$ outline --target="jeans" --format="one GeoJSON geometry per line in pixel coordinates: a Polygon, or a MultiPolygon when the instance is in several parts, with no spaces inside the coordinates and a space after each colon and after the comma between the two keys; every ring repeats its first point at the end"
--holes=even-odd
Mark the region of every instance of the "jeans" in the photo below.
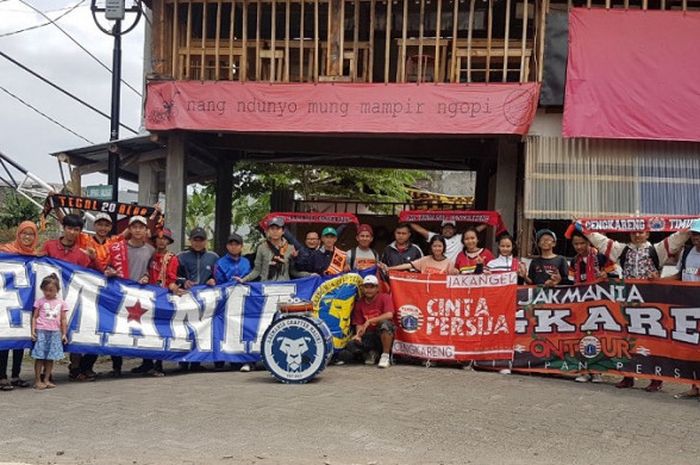
{"type": "MultiPolygon", "coordinates": [[[[18,378],[20,374],[23,356],[24,356],[24,349],[12,349],[13,354],[13,358],[11,374],[11,378],[18,378]]],[[[9,356],[9,350],[0,351],[0,380],[7,379],[7,368],[9,356]]]]}

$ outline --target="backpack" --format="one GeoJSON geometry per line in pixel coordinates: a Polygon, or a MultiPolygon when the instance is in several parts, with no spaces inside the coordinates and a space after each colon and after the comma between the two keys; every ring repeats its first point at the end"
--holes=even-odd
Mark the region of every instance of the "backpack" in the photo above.
{"type": "MultiPolygon", "coordinates": [[[[356,252],[357,247],[353,247],[349,252],[349,262],[350,269],[354,269],[355,264],[356,252]]],[[[376,261],[378,263],[380,262],[379,257],[377,253],[374,249],[369,249],[371,250],[376,261]]]]}
{"type": "MultiPolygon", "coordinates": [[[[661,269],[659,257],[655,247],[652,244],[649,248],[649,255],[653,262],[654,266],[657,271],[661,271],[661,269]]],[[[621,254],[619,259],[619,263],[620,267],[624,270],[625,265],[630,247],[626,245],[621,254]]]]}

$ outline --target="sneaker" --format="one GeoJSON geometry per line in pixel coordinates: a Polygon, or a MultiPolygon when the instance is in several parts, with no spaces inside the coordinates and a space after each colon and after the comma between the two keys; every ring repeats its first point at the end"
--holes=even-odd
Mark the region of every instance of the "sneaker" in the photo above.
{"type": "Polygon", "coordinates": [[[591,377],[591,382],[594,383],[603,383],[603,379],[601,374],[593,374],[591,377]]]}
{"type": "Polygon", "coordinates": [[[373,365],[377,362],[378,356],[377,352],[375,351],[371,351],[366,355],[364,363],[366,365],[373,365]]]}
{"type": "Polygon", "coordinates": [[[153,368],[152,364],[151,366],[143,364],[131,369],[130,372],[133,374],[146,374],[153,368]]]}
{"type": "Polygon", "coordinates": [[[506,375],[510,375],[511,373],[511,369],[507,368],[506,368],[499,370],[499,374],[506,375]]]}
{"type": "Polygon", "coordinates": [[[239,370],[241,372],[250,372],[252,369],[251,365],[246,363],[241,366],[239,370]]]}
{"type": "Polygon", "coordinates": [[[341,359],[337,359],[333,361],[332,364],[336,366],[341,366],[345,365],[345,361],[341,359]]]}
{"type": "Polygon", "coordinates": [[[591,381],[591,376],[588,374],[583,374],[575,378],[575,381],[581,383],[585,383],[591,381]]]}
{"type": "Polygon", "coordinates": [[[616,384],[615,387],[620,389],[631,388],[634,386],[634,378],[632,377],[624,377],[621,381],[616,384]]]}
{"type": "Polygon", "coordinates": [[[387,353],[382,353],[378,363],[378,367],[381,368],[388,368],[390,365],[390,355],[387,353]]]}

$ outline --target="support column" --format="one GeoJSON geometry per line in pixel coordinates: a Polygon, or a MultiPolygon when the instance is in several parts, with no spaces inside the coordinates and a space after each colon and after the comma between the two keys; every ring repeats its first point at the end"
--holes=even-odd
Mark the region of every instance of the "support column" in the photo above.
{"type": "Polygon", "coordinates": [[[166,162],[166,174],[165,189],[166,203],[165,207],[166,223],[173,233],[174,243],[171,247],[173,251],[177,251],[182,250],[185,239],[185,210],[187,198],[186,197],[186,135],[181,133],[171,133],[168,138],[168,150],[166,162]]]}
{"type": "Polygon", "coordinates": [[[476,174],[475,197],[474,206],[476,210],[487,210],[488,208],[489,189],[490,167],[490,161],[487,159],[483,159],[479,161],[476,174]]]}
{"type": "Polygon", "coordinates": [[[517,179],[518,149],[518,142],[512,139],[501,138],[498,142],[497,165],[497,169],[495,177],[495,190],[494,209],[500,211],[503,219],[509,232],[514,233],[516,224],[517,179]]]}
{"type": "Polygon", "coordinates": [[[233,184],[233,171],[234,159],[230,157],[221,158],[217,171],[215,209],[215,222],[214,245],[215,251],[221,255],[226,254],[226,242],[231,231],[232,217],[232,213],[231,208],[232,204],[233,184]]]}
{"type": "Polygon", "coordinates": [[[157,175],[158,173],[152,162],[144,162],[139,164],[138,179],[138,204],[148,206],[155,204],[158,200],[157,175]]]}

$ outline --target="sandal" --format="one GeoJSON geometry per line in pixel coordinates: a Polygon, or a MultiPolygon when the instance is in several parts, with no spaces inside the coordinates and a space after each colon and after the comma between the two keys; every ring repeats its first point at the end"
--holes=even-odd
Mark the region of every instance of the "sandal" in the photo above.
{"type": "Polygon", "coordinates": [[[681,393],[674,395],[674,399],[683,399],[700,398],[700,392],[696,389],[691,389],[691,390],[681,393]]]}
{"type": "Polygon", "coordinates": [[[0,391],[10,391],[14,390],[14,386],[8,381],[6,379],[2,379],[4,380],[0,381],[0,391]]]}
{"type": "Polygon", "coordinates": [[[20,378],[16,378],[11,381],[11,385],[15,387],[26,388],[30,387],[30,383],[20,378]]]}
{"type": "Polygon", "coordinates": [[[647,392],[659,392],[662,388],[663,382],[658,380],[652,380],[649,385],[645,388],[643,389],[647,392]]]}
{"type": "Polygon", "coordinates": [[[37,390],[44,390],[48,387],[45,384],[41,383],[38,383],[34,384],[34,389],[37,390]]]}

